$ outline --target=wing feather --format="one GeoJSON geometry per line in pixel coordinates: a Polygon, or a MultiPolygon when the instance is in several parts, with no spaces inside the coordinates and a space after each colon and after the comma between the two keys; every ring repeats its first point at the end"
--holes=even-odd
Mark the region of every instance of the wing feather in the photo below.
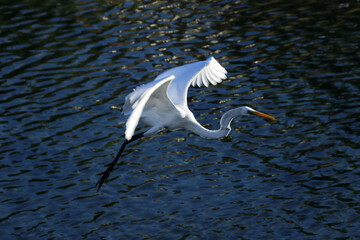
{"type": "Polygon", "coordinates": [[[217,70],[219,69],[218,66],[215,65],[213,68],[209,68],[209,70],[211,73],[215,78],[215,79],[218,83],[222,82],[223,79],[226,79],[226,72],[221,71],[217,70]]]}
{"type": "Polygon", "coordinates": [[[143,85],[147,87],[145,90],[144,88],[138,89],[140,92],[140,94],[135,91],[133,95],[129,94],[126,99],[127,100],[124,106],[127,104],[129,104],[125,107],[129,108],[131,104],[131,109],[133,109],[130,116],[127,121],[126,124],[125,138],[129,140],[131,139],[139,122],[141,116],[145,106],[148,101],[153,93],[161,86],[165,83],[174,79],[175,77],[172,75],[168,77],[161,80],[151,82],[145,85],[143,85]],[[131,100],[133,100],[132,104],[131,100]],[[137,97],[137,99],[134,98],[137,97]]]}
{"type": "MultiPolygon", "coordinates": [[[[197,74],[197,76],[196,74],[194,78],[196,78],[196,85],[199,87],[203,86],[202,85],[202,78],[201,74],[197,74]]],[[[206,79],[205,80],[206,82],[206,79]]]]}
{"type": "MultiPolygon", "coordinates": [[[[213,85],[215,85],[219,82],[219,78],[211,71],[211,68],[207,68],[205,69],[206,73],[206,74],[210,82],[214,82],[215,84],[213,85]]],[[[220,80],[221,82],[221,79],[220,80]]]]}
{"type": "MultiPolygon", "coordinates": [[[[209,81],[211,83],[210,77],[209,79],[207,79],[205,74],[206,73],[202,72],[201,75],[202,82],[205,87],[208,87],[209,85],[209,81]]],[[[199,76],[200,78],[200,73],[199,76]]]]}
{"type": "MultiPolygon", "coordinates": [[[[217,85],[217,81],[215,79],[211,78],[209,78],[209,82],[213,85],[215,85],[213,86],[217,85]]],[[[203,74],[205,75],[205,70],[203,74]]]]}
{"type": "Polygon", "coordinates": [[[171,100],[175,106],[183,109],[187,109],[187,92],[190,85],[195,86],[201,87],[203,85],[207,87],[211,84],[215,85],[225,79],[227,71],[219,64],[215,58],[211,57],[204,61],[196,62],[185,65],[168,70],[158,76],[157,78],[161,78],[170,75],[174,75],[175,79],[171,82],[168,88],[168,95],[171,100]]]}

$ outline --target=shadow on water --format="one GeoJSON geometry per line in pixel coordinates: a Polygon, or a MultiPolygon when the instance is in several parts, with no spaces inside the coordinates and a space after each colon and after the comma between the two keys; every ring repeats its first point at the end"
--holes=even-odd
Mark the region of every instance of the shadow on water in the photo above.
{"type": "Polygon", "coordinates": [[[23,1],[17,2],[3,1],[0,5],[0,125],[1,129],[0,166],[0,192],[2,208],[0,216],[1,239],[150,239],[275,239],[284,238],[307,239],[352,239],[360,236],[359,215],[359,134],[359,20],[360,7],[358,1],[194,1],[169,2],[163,1],[23,1]],[[165,69],[214,56],[229,72],[227,80],[215,87],[190,89],[189,105],[200,122],[210,128],[217,128],[222,113],[231,108],[247,105],[275,116],[279,121],[267,122],[262,119],[242,118],[236,120],[228,137],[218,140],[207,140],[185,131],[161,132],[135,143],[125,151],[122,161],[100,192],[96,193],[95,184],[104,165],[111,161],[123,140],[125,118],[120,111],[125,97],[135,86],[149,81],[165,69]]]}

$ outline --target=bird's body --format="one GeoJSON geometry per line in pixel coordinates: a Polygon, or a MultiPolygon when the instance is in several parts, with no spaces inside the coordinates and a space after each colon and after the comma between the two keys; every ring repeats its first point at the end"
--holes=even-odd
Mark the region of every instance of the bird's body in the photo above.
{"type": "Polygon", "coordinates": [[[205,61],[201,61],[188,64],[168,70],[157,76],[154,81],[138,87],[131,93],[126,96],[123,108],[123,113],[130,116],[126,123],[126,127],[125,136],[126,140],[116,157],[114,161],[107,165],[108,169],[104,173],[101,179],[98,181],[99,187],[105,182],[116,163],[120,157],[121,153],[127,144],[139,138],[159,131],[165,128],[170,130],[183,129],[189,130],[205,138],[220,138],[228,135],[231,129],[230,126],[232,119],[238,116],[253,114],[262,117],[274,120],[275,118],[257,111],[247,106],[240,107],[227,111],[220,120],[220,128],[217,130],[210,130],[203,127],[196,119],[187,106],[187,93],[190,85],[199,87],[203,86],[216,85],[226,78],[226,71],[212,56],[205,61]],[[140,121],[151,127],[145,132],[140,134],[134,135],[137,126],[140,121]]]}

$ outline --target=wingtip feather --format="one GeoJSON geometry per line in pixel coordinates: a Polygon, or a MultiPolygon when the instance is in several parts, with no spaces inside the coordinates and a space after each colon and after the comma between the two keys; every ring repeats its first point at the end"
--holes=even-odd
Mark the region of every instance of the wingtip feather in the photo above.
{"type": "Polygon", "coordinates": [[[206,61],[202,62],[205,64],[202,69],[199,73],[195,75],[191,81],[191,85],[194,87],[195,86],[201,87],[203,85],[207,87],[211,84],[215,85],[222,82],[222,80],[227,78],[226,75],[227,72],[225,68],[223,68],[217,60],[212,56],[209,56],[206,61]]]}

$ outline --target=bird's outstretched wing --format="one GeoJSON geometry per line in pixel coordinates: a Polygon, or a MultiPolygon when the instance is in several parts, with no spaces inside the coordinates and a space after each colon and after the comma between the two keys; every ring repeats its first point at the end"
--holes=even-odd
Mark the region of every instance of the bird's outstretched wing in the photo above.
{"type": "Polygon", "coordinates": [[[187,109],[187,95],[188,89],[190,85],[195,86],[201,87],[203,85],[207,87],[209,86],[209,84],[215,85],[225,79],[227,71],[219,64],[215,58],[211,57],[205,61],[201,61],[180,66],[166,71],[158,76],[154,81],[174,75],[172,76],[176,77],[171,82],[168,88],[168,97],[177,108],[187,109]]]}
{"type": "Polygon", "coordinates": [[[172,75],[169,76],[165,77],[156,81],[151,82],[145,85],[139,87],[132,93],[126,96],[126,101],[123,108],[124,113],[127,114],[131,113],[131,114],[126,123],[125,139],[130,140],[134,133],[145,106],[148,101],[153,93],[160,87],[167,82],[172,81],[175,77],[172,75]]]}

